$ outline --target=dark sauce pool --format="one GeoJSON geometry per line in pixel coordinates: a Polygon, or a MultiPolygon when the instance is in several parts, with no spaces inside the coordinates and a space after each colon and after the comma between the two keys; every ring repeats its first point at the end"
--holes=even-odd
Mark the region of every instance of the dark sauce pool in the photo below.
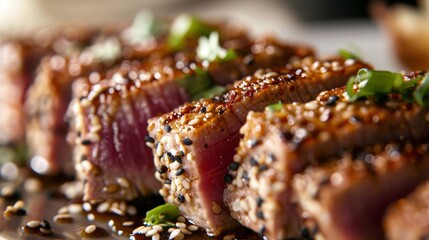
{"type": "MultiPolygon", "coordinates": [[[[85,202],[67,199],[59,190],[62,184],[71,180],[66,178],[59,177],[53,178],[36,176],[27,169],[20,169],[19,177],[12,181],[0,181],[0,239],[97,239],[134,239],[139,240],[152,239],[152,237],[147,237],[143,234],[132,234],[135,229],[142,226],[146,211],[163,203],[159,196],[139,199],[132,202],[85,202]]],[[[202,230],[197,228],[188,222],[184,222],[188,227],[192,226],[192,234],[183,236],[188,239],[262,239],[257,235],[245,229],[219,237],[210,237],[202,230]]],[[[171,233],[165,227],[159,234],[159,239],[168,239],[171,233]]]]}

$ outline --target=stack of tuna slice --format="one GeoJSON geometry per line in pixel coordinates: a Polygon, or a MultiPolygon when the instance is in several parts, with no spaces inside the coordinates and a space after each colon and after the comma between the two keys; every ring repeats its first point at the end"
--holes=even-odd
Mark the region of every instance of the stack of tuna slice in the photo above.
{"type": "MultiPolygon", "coordinates": [[[[149,133],[148,143],[153,149],[157,171],[156,176],[163,185],[160,193],[167,202],[178,205],[182,213],[192,221],[206,229],[209,233],[217,235],[223,231],[235,227],[236,223],[231,217],[228,209],[223,203],[223,194],[225,187],[224,178],[228,165],[232,162],[234,153],[240,138],[239,130],[244,123],[248,112],[262,110],[269,104],[280,102],[306,102],[312,100],[322,91],[344,85],[350,77],[363,67],[369,67],[364,63],[353,60],[336,59],[321,61],[310,59],[294,64],[288,65],[282,68],[262,70],[237,82],[222,95],[213,98],[185,104],[172,112],[151,120],[148,127],[149,133]]],[[[258,146],[263,139],[251,139],[244,144],[251,146],[258,146]]],[[[226,182],[230,180],[227,175],[226,182]]]]}

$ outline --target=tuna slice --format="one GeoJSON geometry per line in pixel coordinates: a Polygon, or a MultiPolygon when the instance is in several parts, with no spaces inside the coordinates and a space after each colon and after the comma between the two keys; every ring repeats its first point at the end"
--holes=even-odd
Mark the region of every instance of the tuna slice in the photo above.
{"type": "MultiPolygon", "coordinates": [[[[296,195],[296,200],[302,211],[302,216],[305,216],[306,229],[302,233],[307,233],[313,237],[320,235],[327,239],[341,239],[360,240],[383,239],[382,218],[388,205],[409,193],[421,182],[429,178],[429,166],[428,145],[413,147],[410,143],[401,149],[393,144],[389,144],[385,146],[375,146],[369,151],[358,152],[356,157],[349,156],[322,166],[308,168],[303,174],[296,175],[293,180],[293,189],[296,195]]],[[[405,225],[401,224],[397,228],[403,231],[405,225]]],[[[422,238],[403,237],[402,239],[420,239],[422,238]]]]}
{"type": "MultiPolygon", "coordinates": [[[[63,26],[61,30],[54,28],[49,31],[45,29],[36,32],[33,36],[23,39],[0,39],[0,114],[3,118],[0,122],[0,146],[14,146],[24,144],[25,140],[25,116],[24,101],[28,87],[33,83],[33,78],[40,60],[46,55],[54,53],[61,53],[65,51],[66,45],[70,47],[79,44],[83,44],[88,41],[92,33],[91,29],[81,26],[63,26]]],[[[68,53],[71,49],[67,49],[68,53]]]]}
{"type": "MultiPolygon", "coordinates": [[[[198,225],[206,229],[209,234],[217,235],[236,226],[237,222],[231,219],[228,208],[223,204],[223,192],[225,188],[224,176],[231,161],[240,138],[239,130],[245,121],[247,113],[251,110],[262,110],[266,105],[280,101],[285,102],[305,102],[314,99],[321,91],[334,88],[345,84],[349,77],[354,74],[362,67],[369,67],[366,64],[352,60],[335,60],[317,61],[310,59],[306,59],[301,62],[273,70],[259,70],[255,74],[235,83],[226,93],[218,97],[185,104],[172,112],[150,121],[148,129],[150,134],[147,142],[153,149],[157,171],[156,176],[163,184],[160,193],[167,202],[178,205],[183,214],[198,225]]],[[[250,146],[259,142],[249,142],[250,146]]]]}
{"type": "Polygon", "coordinates": [[[428,239],[429,235],[429,182],[424,182],[415,191],[405,198],[398,201],[391,206],[389,208],[385,216],[384,221],[385,238],[389,240],[404,239],[428,239]]]}
{"type": "Polygon", "coordinates": [[[155,170],[151,151],[146,145],[145,136],[147,136],[147,119],[161,113],[167,112],[190,99],[187,93],[174,81],[179,73],[166,63],[152,66],[151,71],[139,70],[135,71],[137,79],[128,78],[129,74],[118,71],[114,74],[112,79],[93,85],[87,96],[81,98],[73,103],[74,119],[74,129],[77,135],[75,140],[76,170],[85,181],[84,200],[105,199],[122,199],[131,200],[139,194],[146,195],[157,191],[160,185],[154,177],[155,170]]]}
{"type": "Polygon", "coordinates": [[[230,169],[230,175],[225,175],[231,183],[225,195],[225,200],[232,212],[232,216],[245,226],[267,236],[271,239],[282,239],[288,237],[296,237],[299,232],[299,220],[291,200],[292,193],[290,185],[294,174],[301,172],[308,165],[322,162],[329,158],[337,156],[340,152],[372,145],[378,143],[407,140],[418,141],[428,138],[429,124],[427,117],[428,111],[416,105],[405,103],[391,99],[384,104],[376,104],[370,100],[350,103],[344,100],[344,89],[340,88],[322,93],[317,100],[302,104],[287,104],[277,111],[268,109],[263,113],[250,112],[246,123],[241,130],[244,135],[230,169]]]}

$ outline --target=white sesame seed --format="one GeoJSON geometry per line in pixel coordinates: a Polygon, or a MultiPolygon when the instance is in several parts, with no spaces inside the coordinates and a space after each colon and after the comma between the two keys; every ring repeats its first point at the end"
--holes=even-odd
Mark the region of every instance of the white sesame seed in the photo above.
{"type": "Polygon", "coordinates": [[[82,208],[87,212],[91,211],[92,209],[92,205],[90,203],[86,202],[82,204],[82,208]]]}
{"type": "Polygon", "coordinates": [[[180,228],[180,230],[183,234],[187,235],[191,235],[193,233],[191,232],[185,228],[180,228]]]}
{"type": "Polygon", "coordinates": [[[152,240],[160,240],[160,234],[154,234],[156,235],[152,236],[152,240]]]}
{"type": "Polygon", "coordinates": [[[198,226],[194,225],[190,225],[190,227],[189,225],[187,229],[193,232],[198,230],[200,228],[198,226]]]}
{"type": "Polygon", "coordinates": [[[1,190],[1,196],[5,197],[9,197],[13,195],[15,192],[15,188],[10,185],[6,185],[8,186],[4,186],[1,190]]]}
{"type": "Polygon", "coordinates": [[[156,149],[156,152],[157,156],[162,156],[164,150],[163,147],[162,143],[158,143],[158,145],[156,149]]]}
{"type": "Polygon", "coordinates": [[[19,209],[24,207],[24,202],[21,200],[17,201],[13,206],[14,208],[19,209]]]}
{"type": "Polygon", "coordinates": [[[89,234],[93,233],[96,229],[96,226],[94,225],[90,225],[86,227],[85,230],[86,233],[89,234]]]}
{"type": "Polygon", "coordinates": [[[82,169],[86,172],[84,173],[88,173],[93,170],[94,166],[93,165],[90,161],[86,160],[82,161],[81,160],[80,164],[82,167],[82,169]]]}
{"type": "Polygon", "coordinates": [[[181,233],[180,229],[174,229],[171,233],[169,237],[170,240],[173,239],[174,239],[181,233]]]}
{"type": "Polygon", "coordinates": [[[152,225],[152,228],[157,230],[158,232],[162,232],[163,230],[162,226],[158,225],[154,225],[153,227],[152,225]]]}
{"type": "Polygon", "coordinates": [[[146,237],[150,237],[158,233],[159,232],[155,229],[152,229],[148,231],[145,235],[146,237]]]}
{"type": "Polygon", "coordinates": [[[131,205],[132,206],[128,206],[127,213],[127,214],[131,216],[135,216],[137,213],[137,209],[136,207],[131,205]]]}
{"type": "Polygon", "coordinates": [[[181,182],[183,187],[188,190],[191,188],[190,183],[188,179],[183,179],[181,182]]]}
{"type": "Polygon", "coordinates": [[[188,122],[188,125],[193,126],[197,125],[200,121],[200,119],[196,118],[193,119],[188,122]]]}
{"type": "Polygon", "coordinates": [[[110,212],[114,213],[121,216],[124,216],[125,214],[123,211],[117,208],[112,207],[111,209],[110,207],[110,212]]]}
{"type": "Polygon", "coordinates": [[[124,212],[126,212],[127,208],[127,205],[125,201],[121,201],[119,205],[119,209],[124,212]]]}
{"type": "Polygon", "coordinates": [[[69,207],[63,206],[65,207],[61,207],[58,211],[57,213],[60,214],[69,213],[68,208],[69,207]]]}
{"type": "Polygon", "coordinates": [[[72,204],[68,206],[68,211],[73,214],[79,213],[82,212],[82,206],[79,204],[72,204]]]}
{"type": "Polygon", "coordinates": [[[36,228],[40,227],[40,222],[38,221],[33,221],[35,220],[27,222],[27,227],[32,228],[36,228]]]}
{"type": "Polygon", "coordinates": [[[181,138],[179,134],[175,134],[174,138],[175,136],[175,142],[176,144],[180,144],[182,140],[181,139],[181,138]]]}
{"type": "Polygon", "coordinates": [[[178,162],[176,161],[172,163],[171,163],[169,167],[170,167],[171,170],[175,170],[180,169],[178,168],[182,165],[178,162]]]}
{"type": "Polygon", "coordinates": [[[133,230],[133,234],[138,234],[136,233],[141,234],[145,234],[152,228],[145,226],[141,226],[133,230]]]}
{"type": "Polygon", "coordinates": [[[160,143],[164,144],[163,145],[167,144],[168,140],[168,136],[163,136],[160,141],[160,143]]]}
{"type": "Polygon", "coordinates": [[[95,219],[95,215],[91,213],[90,212],[87,216],[87,219],[90,221],[94,221],[95,219]]]}
{"type": "Polygon", "coordinates": [[[130,188],[131,186],[130,182],[128,182],[130,181],[124,178],[117,178],[117,182],[121,187],[126,188],[130,188]]]}
{"type": "Polygon", "coordinates": [[[178,222],[184,222],[182,223],[186,222],[186,221],[185,217],[181,216],[180,215],[177,219],[178,222]]]}
{"type": "Polygon", "coordinates": [[[107,201],[100,203],[97,207],[97,212],[100,213],[104,213],[108,211],[110,206],[110,203],[107,201]]]}
{"type": "Polygon", "coordinates": [[[53,218],[55,222],[65,222],[63,221],[69,222],[73,220],[70,214],[65,214],[66,213],[62,214],[59,214],[54,216],[54,218],[53,218]]]}
{"type": "Polygon", "coordinates": [[[132,221],[126,221],[122,223],[122,226],[127,227],[134,225],[134,222],[132,221]]]}
{"type": "Polygon", "coordinates": [[[192,153],[188,153],[186,156],[186,159],[189,161],[194,161],[194,158],[192,153]]]}
{"type": "Polygon", "coordinates": [[[115,223],[113,219],[110,219],[108,222],[108,226],[111,227],[113,227],[115,223]]]}
{"type": "Polygon", "coordinates": [[[189,194],[190,193],[187,193],[183,196],[185,196],[185,200],[190,203],[191,202],[191,198],[189,194]]]}
{"type": "Polygon", "coordinates": [[[185,223],[181,222],[176,222],[175,226],[176,224],[176,227],[181,228],[186,228],[187,227],[185,223]]]}

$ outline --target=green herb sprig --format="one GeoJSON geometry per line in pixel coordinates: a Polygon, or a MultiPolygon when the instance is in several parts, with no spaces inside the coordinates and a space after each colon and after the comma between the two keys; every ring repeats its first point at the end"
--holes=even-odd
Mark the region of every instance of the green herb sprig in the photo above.
{"type": "Polygon", "coordinates": [[[154,225],[167,223],[171,221],[175,221],[179,215],[180,213],[179,208],[176,206],[172,204],[165,204],[154,208],[146,213],[146,217],[145,217],[144,221],[146,225],[154,225]]]}
{"type": "Polygon", "coordinates": [[[207,36],[214,30],[209,26],[197,18],[193,16],[186,14],[181,14],[174,20],[171,26],[169,34],[167,40],[167,44],[171,49],[176,50],[182,48],[188,38],[191,37],[207,36]]]}
{"type": "Polygon", "coordinates": [[[224,49],[220,44],[219,38],[219,34],[216,32],[211,32],[209,37],[202,36],[199,40],[199,44],[197,48],[197,55],[199,59],[204,60],[211,62],[218,61],[229,61],[235,59],[237,56],[236,52],[232,49],[227,49],[229,50],[224,49]]]}
{"type": "Polygon", "coordinates": [[[429,106],[427,102],[429,95],[429,74],[427,74],[423,77],[419,76],[404,82],[402,74],[393,72],[372,70],[364,68],[358,71],[357,75],[350,78],[346,87],[346,91],[349,97],[349,101],[353,102],[359,99],[370,96],[382,99],[388,94],[400,94],[405,101],[416,101],[420,106],[425,107],[429,106]]]}

